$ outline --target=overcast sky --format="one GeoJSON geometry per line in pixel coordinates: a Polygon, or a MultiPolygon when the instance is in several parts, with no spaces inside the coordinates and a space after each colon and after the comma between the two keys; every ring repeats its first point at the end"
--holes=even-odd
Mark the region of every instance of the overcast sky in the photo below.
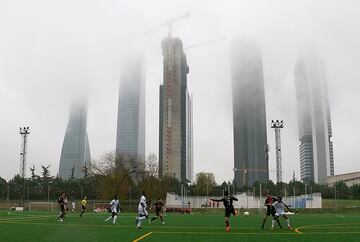
{"type": "MultiPolygon", "coordinates": [[[[181,38],[186,46],[224,37],[228,39],[212,44],[186,50],[190,72],[188,76],[189,91],[193,94],[194,112],[194,173],[202,171],[213,172],[218,183],[233,179],[233,148],[231,86],[229,62],[229,43],[232,37],[242,35],[259,43],[263,59],[268,128],[272,119],[284,119],[285,125],[282,134],[284,181],[291,179],[293,170],[299,180],[299,154],[298,149],[296,99],[294,86],[294,65],[299,55],[299,50],[309,44],[316,46],[325,64],[333,128],[335,174],[360,170],[360,150],[358,146],[360,115],[360,73],[359,69],[360,59],[360,1],[354,0],[308,0],[262,0],[205,1],[189,0],[138,1],[104,0],[0,0],[0,176],[8,179],[19,172],[20,136],[18,132],[19,126],[31,126],[28,150],[28,167],[34,164],[39,169],[41,164],[51,164],[52,175],[57,175],[61,149],[69,115],[71,98],[79,92],[89,93],[88,130],[92,158],[99,159],[104,153],[115,150],[118,92],[122,55],[130,46],[135,45],[146,50],[146,153],[158,152],[158,118],[159,86],[162,82],[162,68],[161,41],[167,34],[167,27],[157,29],[146,35],[141,34],[170,19],[189,12],[192,16],[173,25],[173,35],[181,38]]],[[[269,127],[267,140],[270,145],[270,169],[275,170],[274,133],[269,127]]],[[[275,173],[271,172],[270,177],[275,181],[275,173]]]]}

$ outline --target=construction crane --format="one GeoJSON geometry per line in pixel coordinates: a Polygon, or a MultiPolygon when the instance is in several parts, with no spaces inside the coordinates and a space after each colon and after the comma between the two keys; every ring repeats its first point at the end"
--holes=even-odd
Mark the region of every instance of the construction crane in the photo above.
{"type": "Polygon", "coordinates": [[[221,37],[223,38],[219,38],[212,40],[203,42],[191,45],[184,48],[184,50],[188,50],[193,48],[200,47],[202,46],[211,44],[222,41],[227,39],[227,37],[221,37]]]}
{"type": "Polygon", "coordinates": [[[178,21],[184,19],[188,18],[191,14],[192,13],[186,13],[186,14],[179,16],[163,23],[154,27],[151,29],[145,32],[144,34],[148,34],[158,29],[163,27],[164,26],[168,26],[168,37],[170,38],[172,35],[172,27],[173,23],[178,21]]]}

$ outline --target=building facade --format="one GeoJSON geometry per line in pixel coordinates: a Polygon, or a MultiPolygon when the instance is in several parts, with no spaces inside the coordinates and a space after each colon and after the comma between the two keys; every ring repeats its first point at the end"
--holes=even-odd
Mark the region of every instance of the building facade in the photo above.
{"type": "Polygon", "coordinates": [[[75,178],[80,178],[85,176],[84,168],[91,166],[91,160],[90,149],[87,132],[87,104],[84,100],[76,102],[72,105],[70,116],[65,135],[61,152],[60,162],[59,169],[59,177],[64,179],[75,178]]]}
{"type": "Polygon", "coordinates": [[[332,187],[338,182],[343,182],[349,187],[354,186],[352,185],[360,184],[360,171],[356,171],[358,172],[354,172],[341,174],[330,176],[327,177],[326,181],[328,185],[332,187]]]}
{"type": "Polygon", "coordinates": [[[160,88],[159,123],[159,172],[160,176],[172,176],[184,183],[189,183],[193,182],[193,136],[192,113],[192,98],[189,94],[187,87],[187,76],[189,69],[183,49],[183,44],[179,38],[168,37],[162,41],[163,65],[163,83],[160,88]]]}
{"type": "Polygon", "coordinates": [[[295,67],[295,79],[297,103],[298,125],[300,160],[300,167],[301,179],[306,182],[326,183],[326,177],[334,175],[334,163],[333,150],[331,121],[327,87],[323,62],[319,57],[312,53],[308,53],[300,58],[295,67]]]}
{"type": "Polygon", "coordinates": [[[126,155],[137,156],[144,159],[145,153],[145,79],[144,60],[140,54],[134,54],[132,55],[128,55],[122,66],[120,81],[118,104],[117,133],[116,142],[116,153],[126,155]]]}
{"type": "Polygon", "coordinates": [[[266,120],[265,97],[262,58],[257,44],[247,39],[237,38],[232,41],[231,48],[231,63],[232,85],[233,113],[234,156],[234,182],[239,187],[251,187],[255,181],[264,183],[269,180],[267,146],[267,133],[266,120]]]}

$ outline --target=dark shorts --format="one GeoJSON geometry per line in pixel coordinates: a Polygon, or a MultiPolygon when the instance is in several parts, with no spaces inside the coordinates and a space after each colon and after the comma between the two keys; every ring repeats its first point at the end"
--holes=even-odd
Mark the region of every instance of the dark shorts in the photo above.
{"type": "Polygon", "coordinates": [[[271,215],[272,216],[276,215],[275,214],[275,208],[272,206],[267,206],[266,211],[266,215],[269,216],[271,215]]]}
{"type": "Polygon", "coordinates": [[[82,205],[83,206],[81,206],[83,211],[87,210],[86,209],[86,207],[82,205]]]}
{"type": "Polygon", "coordinates": [[[158,216],[162,215],[161,210],[156,210],[155,212],[156,216],[158,216]]]}
{"type": "Polygon", "coordinates": [[[116,216],[118,214],[116,212],[112,212],[112,217],[116,216]]]}
{"type": "Polygon", "coordinates": [[[236,215],[235,212],[235,211],[234,207],[229,207],[225,208],[225,217],[229,217],[232,215],[230,214],[236,215]]]}

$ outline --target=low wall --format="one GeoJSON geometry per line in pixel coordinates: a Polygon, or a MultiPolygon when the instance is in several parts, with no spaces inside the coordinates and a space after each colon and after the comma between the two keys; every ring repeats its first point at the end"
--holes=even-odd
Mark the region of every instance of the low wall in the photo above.
{"type": "MultiPolygon", "coordinates": [[[[167,193],[166,200],[166,206],[189,207],[189,203],[192,208],[223,208],[223,204],[220,202],[214,202],[210,200],[211,198],[216,199],[220,199],[221,197],[194,196],[183,196],[183,197],[173,193],[167,193]]],[[[294,208],[322,208],[322,200],[320,192],[315,194],[311,194],[292,197],[287,197],[283,199],[286,204],[294,208]]],[[[264,208],[264,203],[265,197],[258,197],[246,195],[246,193],[242,193],[233,195],[239,200],[234,202],[234,207],[237,208],[248,208],[246,209],[255,208],[260,209],[264,208]]]]}

